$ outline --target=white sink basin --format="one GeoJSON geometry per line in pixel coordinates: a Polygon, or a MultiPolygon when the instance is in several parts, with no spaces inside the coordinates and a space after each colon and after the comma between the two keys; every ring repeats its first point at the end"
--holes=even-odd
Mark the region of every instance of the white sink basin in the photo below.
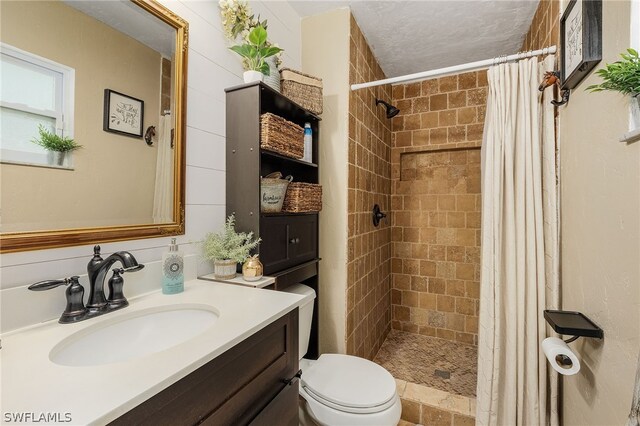
{"type": "Polygon", "coordinates": [[[180,307],[172,306],[160,311],[156,309],[137,312],[129,316],[122,316],[113,321],[106,321],[87,328],[70,336],[54,347],[50,353],[51,362],[66,366],[95,366],[125,361],[163,351],[200,335],[212,326],[220,316],[210,308],[197,305],[185,305],[180,307]]]}

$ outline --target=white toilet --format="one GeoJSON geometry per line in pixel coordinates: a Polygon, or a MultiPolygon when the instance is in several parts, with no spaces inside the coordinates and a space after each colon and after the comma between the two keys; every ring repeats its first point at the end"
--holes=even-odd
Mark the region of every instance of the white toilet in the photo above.
{"type": "Polygon", "coordinates": [[[299,344],[300,366],[302,373],[300,384],[300,395],[304,400],[300,409],[300,424],[307,425],[311,421],[320,425],[333,426],[345,425],[352,426],[396,426],[401,417],[401,402],[396,390],[395,380],[387,370],[377,364],[359,357],[337,354],[323,354],[316,361],[303,358],[308,348],[315,295],[315,291],[306,285],[298,284],[284,290],[306,297],[299,309],[299,344]]]}

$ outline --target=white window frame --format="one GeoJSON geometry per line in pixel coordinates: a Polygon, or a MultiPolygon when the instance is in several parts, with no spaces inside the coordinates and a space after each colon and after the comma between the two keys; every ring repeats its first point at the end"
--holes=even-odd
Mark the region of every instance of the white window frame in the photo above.
{"type": "Polygon", "coordinates": [[[56,104],[60,106],[55,110],[46,110],[36,109],[23,104],[16,104],[0,100],[0,106],[20,111],[54,118],[56,121],[55,130],[58,135],[65,136],[73,138],[74,130],[74,104],[75,82],[75,70],[67,66],[4,43],[0,42],[0,53],[20,62],[26,63],[30,66],[43,68],[61,75],[60,81],[62,89],[57,95],[56,104]]]}

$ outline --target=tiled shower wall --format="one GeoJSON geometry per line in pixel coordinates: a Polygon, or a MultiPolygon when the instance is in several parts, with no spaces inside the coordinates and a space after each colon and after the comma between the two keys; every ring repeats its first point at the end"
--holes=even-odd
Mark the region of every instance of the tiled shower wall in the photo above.
{"type": "MultiPolygon", "coordinates": [[[[386,119],[383,108],[375,105],[375,97],[391,101],[391,86],[383,86],[350,92],[349,102],[348,195],[348,244],[347,329],[346,333],[347,353],[372,359],[378,351],[391,327],[390,287],[391,279],[391,230],[388,222],[383,222],[377,228],[372,225],[372,206],[377,203],[383,211],[388,211],[390,206],[391,183],[390,178],[391,136],[390,120],[386,119]]],[[[349,84],[386,78],[355,20],[351,16],[350,31],[350,67],[349,84]]]]}
{"type": "MultiPolygon", "coordinates": [[[[540,49],[554,45],[560,48],[560,0],[542,0],[539,4],[531,23],[531,25],[523,43],[522,50],[531,50],[540,49]]],[[[559,53],[555,56],[559,57],[559,53]]]]}
{"type": "Polygon", "coordinates": [[[480,150],[486,105],[487,87],[486,72],[474,72],[393,87],[393,102],[403,112],[393,120],[392,147],[392,328],[477,345],[479,299],[480,223],[480,150]]]}

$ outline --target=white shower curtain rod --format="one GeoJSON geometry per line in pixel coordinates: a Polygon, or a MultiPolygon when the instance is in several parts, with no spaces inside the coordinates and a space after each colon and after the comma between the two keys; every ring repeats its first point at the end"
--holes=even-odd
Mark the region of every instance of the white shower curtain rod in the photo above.
{"type": "Polygon", "coordinates": [[[484,69],[496,64],[501,63],[509,62],[540,55],[555,54],[557,49],[555,45],[543,49],[524,52],[506,56],[502,56],[490,59],[484,60],[448,67],[432,70],[401,76],[364,83],[354,84],[350,85],[352,91],[360,89],[382,85],[400,83],[415,80],[421,80],[430,78],[441,77],[458,73],[484,69]]]}

